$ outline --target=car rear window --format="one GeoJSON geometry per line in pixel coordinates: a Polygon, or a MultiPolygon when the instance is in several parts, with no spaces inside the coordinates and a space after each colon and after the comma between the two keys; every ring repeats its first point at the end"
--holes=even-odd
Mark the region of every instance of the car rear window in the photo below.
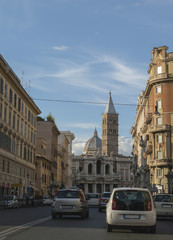
{"type": "Polygon", "coordinates": [[[105,197],[109,198],[111,194],[112,193],[104,193],[103,192],[102,197],[105,197]]]}
{"type": "Polygon", "coordinates": [[[66,191],[58,191],[56,197],[59,198],[79,198],[79,194],[78,191],[64,190],[66,191]]]}
{"type": "Polygon", "coordinates": [[[121,191],[115,191],[114,194],[113,199],[116,200],[117,208],[117,210],[123,210],[140,211],[147,211],[148,204],[149,200],[151,203],[151,198],[149,193],[146,191],[128,190],[123,190],[125,191],[119,190],[121,191]]]}
{"type": "Polygon", "coordinates": [[[156,202],[173,202],[173,196],[167,195],[156,195],[156,196],[154,200],[156,202]]]}

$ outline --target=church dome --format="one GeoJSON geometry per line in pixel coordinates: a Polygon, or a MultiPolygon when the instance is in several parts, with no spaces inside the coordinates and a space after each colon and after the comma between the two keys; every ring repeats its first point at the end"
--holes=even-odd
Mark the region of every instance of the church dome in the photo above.
{"type": "Polygon", "coordinates": [[[85,147],[83,153],[87,155],[93,155],[101,151],[102,149],[102,140],[98,137],[97,130],[95,129],[93,137],[91,138],[86,142],[85,147]]]}

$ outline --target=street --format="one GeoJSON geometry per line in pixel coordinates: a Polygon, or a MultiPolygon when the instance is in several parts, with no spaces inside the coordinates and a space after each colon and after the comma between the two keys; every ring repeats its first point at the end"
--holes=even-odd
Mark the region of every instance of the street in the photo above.
{"type": "Polygon", "coordinates": [[[63,240],[69,239],[72,240],[89,240],[87,239],[111,240],[116,238],[116,240],[129,240],[133,239],[162,240],[160,239],[168,240],[172,240],[173,236],[173,220],[157,220],[157,230],[156,234],[150,234],[142,232],[133,232],[129,230],[114,230],[110,233],[106,233],[105,222],[105,212],[98,212],[98,208],[90,208],[90,214],[89,218],[84,220],[77,216],[66,216],[61,219],[52,220],[50,215],[51,207],[38,207],[36,208],[30,208],[8,209],[0,210],[0,240],[6,240],[4,239],[15,240],[33,240],[38,239],[44,240],[48,239],[52,240],[56,239],[63,240]]]}

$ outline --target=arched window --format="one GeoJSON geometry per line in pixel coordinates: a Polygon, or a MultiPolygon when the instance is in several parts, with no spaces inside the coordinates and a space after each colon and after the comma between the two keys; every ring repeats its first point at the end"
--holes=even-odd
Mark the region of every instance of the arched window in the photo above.
{"type": "Polygon", "coordinates": [[[105,173],[108,174],[110,173],[110,169],[109,164],[106,164],[105,169],[105,173]]]}
{"type": "Polygon", "coordinates": [[[88,174],[92,174],[92,165],[91,162],[88,166],[88,174]]]}
{"type": "Polygon", "coordinates": [[[99,159],[97,162],[97,174],[101,174],[101,161],[99,159]]]}

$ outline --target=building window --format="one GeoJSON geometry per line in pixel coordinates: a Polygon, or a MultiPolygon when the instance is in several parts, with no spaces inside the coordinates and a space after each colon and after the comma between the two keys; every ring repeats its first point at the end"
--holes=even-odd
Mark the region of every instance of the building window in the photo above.
{"type": "Polygon", "coordinates": [[[157,143],[162,143],[162,134],[158,134],[157,137],[157,143]]]}
{"type": "Polygon", "coordinates": [[[161,169],[157,169],[157,177],[162,177],[163,175],[163,170],[161,169]]]}
{"type": "Polygon", "coordinates": [[[92,165],[91,162],[88,166],[88,174],[92,174],[92,165]]]}
{"type": "Polygon", "coordinates": [[[156,118],[156,125],[162,125],[162,119],[163,118],[160,117],[156,118]]]}
{"type": "Polygon", "coordinates": [[[101,161],[99,159],[97,162],[97,174],[101,174],[101,161]]]}
{"type": "Polygon", "coordinates": [[[13,114],[13,127],[15,130],[16,120],[16,116],[17,115],[13,114]]]}
{"type": "Polygon", "coordinates": [[[7,107],[5,105],[4,112],[4,120],[6,123],[7,119],[7,107]]]}
{"type": "Polygon", "coordinates": [[[111,173],[110,172],[109,164],[106,164],[105,169],[105,173],[107,174],[111,173]]]}
{"type": "Polygon", "coordinates": [[[159,159],[157,160],[162,159],[162,151],[157,151],[157,159],[159,159]]]}
{"type": "Polygon", "coordinates": [[[156,102],[156,106],[157,106],[159,110],[160,108],[161,110],[162,106],[161,102],[162,104],[161,100],[157,100],[156,102]]]}
{"type": "Polygon", "coordinates": [[[8,87],[6,83],[5,85],[5,96],[7,99],[8,95],[8,87]]]}
{"type": "Polygon", "coordinates": [[[162,66],[158,66],[157,69],[157,74],[161,74],[162,72],[162,66]]]}
{"type": "Polygon", "coordinates": [[[18,109],[19,113],[21,109],[21,100],[22,99],[18,98],[18,109]]]}
{"type": "Polygon", "coordinates": [[[11,88],[10,90],[10,102],[12,105],[13,101],[13,92],[11,88]]]}
{"type": "Polygon", "coordinates": [[[3,93],[4,91],[4,81],[1,77],[0,88],[0,93],[3,93]]]}
{"type": "Polygon", "coordinates": [[[2,114],[3,104],[1,102],[0,107],[0,119],[2,119],[2,114]]]}
{"type": "Polygon", "coordinates": [[[17,96],[18,95],[14,94],[14,105],[15,109],[17,105],[17,96]]]}
{"type": "Polygon", "coordinates": [[[157,85],[159,86],[156,86],[156,91],[157,95],[159,93],[161,93],[161,85],[157,85]]]}
{"type": "Polygon", "coordinates": [[[9,110],[9,124],[11,127],[11,110],[9,110]]]}

